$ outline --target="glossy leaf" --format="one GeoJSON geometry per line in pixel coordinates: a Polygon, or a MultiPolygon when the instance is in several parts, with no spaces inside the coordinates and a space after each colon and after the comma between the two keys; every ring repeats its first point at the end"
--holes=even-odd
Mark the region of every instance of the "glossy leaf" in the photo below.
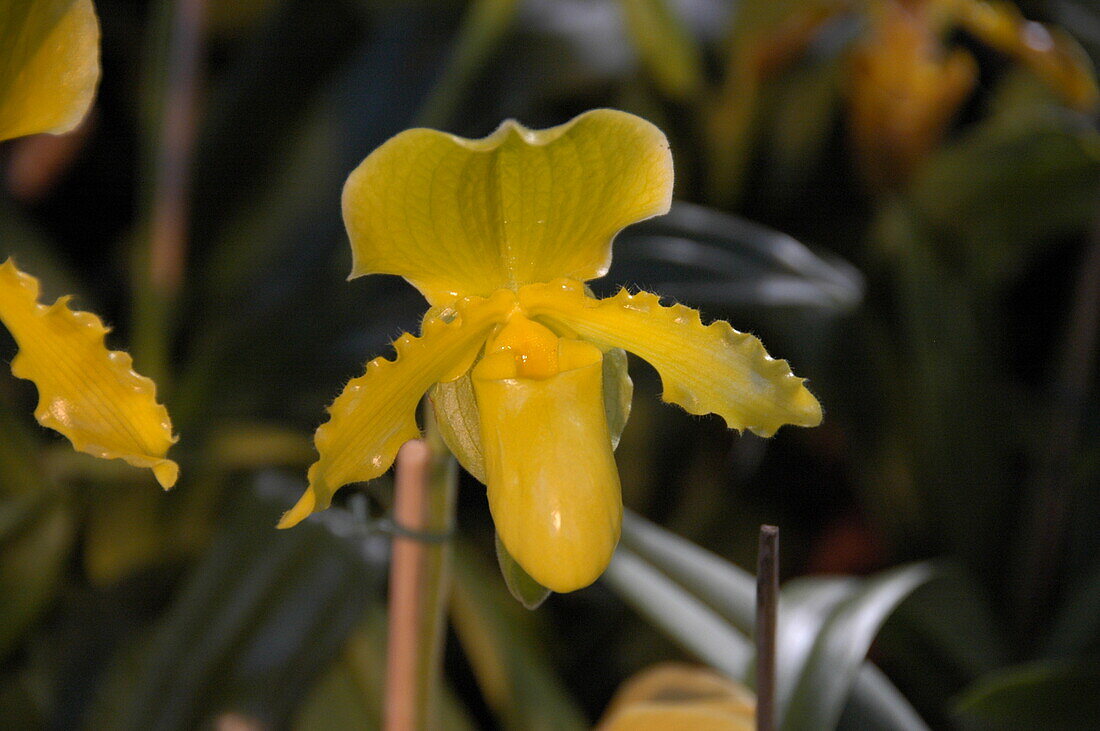
{"type": "MultiPolygon", "coordinates": [[[[917,586],[929,578],[931,570],[927,564],[917,564],[888,571],[867,580],[853,592],[852,596],[840,602],[828,617],[815,639],[812,652],[807,656],[805,667],[799,674],[799,679],[783,718],[783,729],[807,729],[833,726],[839,717],[872,641],[882,623],[899,603],[917,586]]],[[[802,592],[813,593],[812,589],[802,588],[802,592]]]]}
{"type": "MultiPolygon", "coordinates": [[[[633,226],[623,233],[607,282],[639,282],[661,294],[706,309],[718,308],[724,311],[734,307],[805,308],[830,313],[841,313],[856,307],[863,298],[863,276],[849,264],[831,255],[815,253],[789,235],[736,216],[703,206],[677,201],[667,215],[633,226]]],[[[596,288],[610,294],[601,282],[595,282],[596,288]]]]}
{"type": "Polygon", "coordinates": [[[752,642],[706,605],[625,546],[621,544],[602,579],[642,615],[691,654],[732,678],[744,678],[751,663],[753,650],[752,642]]]}
{"type": "MultiPolygon", "coordinates": [[[[685,539],[655,525],[627,510],[624,515],[622,547],[634,551],[659,571],[675,580],[678,589],[693,601],[701,600],[741,632],[751,635],[755,621],[755,602],[756,580],[752,575],[685,539]]],[[[873,719],[880,727],[908,731],[917,731],[927,728],[912,707],[884,675],[872,665],[864,661],[858,672],[849,702],[850,717],[873,719]]],[[[825,594],[811,594],[790,613],[783,611],[787,620],[780,628],[781,642],[777,673],[779,677],[797,679],[800,672],[789,667],[802,666],[819,630],[829,615],[818,615],[808,611],[814,604],[823,612],[831,612],[844,597],[835,587],[827,584],[825,594]],[[813,626],[791,626],[791,619],[809,621],[813,626]]]]}

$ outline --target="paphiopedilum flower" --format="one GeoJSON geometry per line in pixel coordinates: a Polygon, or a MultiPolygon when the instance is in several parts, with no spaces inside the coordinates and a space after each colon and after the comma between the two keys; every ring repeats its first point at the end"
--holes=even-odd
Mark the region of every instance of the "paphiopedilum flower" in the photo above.
{"type": "MultiPolygon", "coordinates": [[[[134,372],[129,354],[106,349],[104,338],[109,329],[92,313],[70,310],[66,296],[47,307],[38,303],[39,281],[18,269],[10,258],[0,266],[0,318],[20,348],[11,364],[13,375],[35,382],[40,396],[35,415],[40,423],[67,436],[76,449],[103,458],[120,458],[135,466],[151,468],[157,480],[166,488],[176,483],[178,465],[164,456],[174,440],[166,408],[156,402],[154,382],[134,372]]],[[[79,124],[91,104],[99,77],[99,27],[91,0],[3,0],[0,4],[0,140],[37,133],[65,133],[79,124]]]]}
{"type": "Polygon", "coordinates": [[[607,273],[613,236],[630,223],[668,212],[674,172],[667,140],[657,128],[636,116],[613,110],[595,110],[548,130],[529,130],[510,120],[486,139],[470,140],[427,129],[406,130],[376,149],[349,177],[343,192],[343,210],[353,252],[352,277],[375,273],[399,274],[419,289],[430,305],[418,337],[406,333],[395,341],[396,359],[375,358],[330,406],[331,419],[316,431],[319,459],[309,470],[307,491],[279,524],[286,528],[328,505],[340,486],[377,477],[389,467],[402,443],[419,435],[415,414],[420,398],[432,387],[443,432],[462,463],[487,485],[489,504],[500,539],[510,555],[541,585],[563,593],[591,584],[606,567],[619,536],[622,505],[613,448],[622,417],[621,349],[650,361],[662,377],[665,398],[694,414],[719,413],[731,428],[771,436],[782,424],[818,425],[820,405],[784,361],[770,359],[759,340],[720,321],[703,326],[698,312],[681,305],[663,306],[656,294],[623,292],[602,301],[590,295],[583,283],[607,273]]]}

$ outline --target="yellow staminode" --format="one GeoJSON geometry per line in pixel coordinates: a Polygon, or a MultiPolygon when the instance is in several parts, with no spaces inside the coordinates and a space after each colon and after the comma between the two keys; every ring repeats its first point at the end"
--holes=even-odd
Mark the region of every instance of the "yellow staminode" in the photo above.
{"type": "Polygon", "coordinates": [[[461,382],[476,414],[438,412],[445,437],[476,430],[477,464],[463,462],[487,483],[489,504],[499,536],[509,554],[539,583],[560,593],[587,586],[603,571],[618,540],[622,505],[604,396],[606,363],[621,363],[621,348],[649,360],[663,377],[665,399],[695,413],[719,413],[730,427],[769,436],[784,424],[812,426],[821,421],[821,406],[784,362],[770,359],[758,340],[719,321],[704,327],[697,312],[684,306],[662,307],[655,295],[621,293],[604,301],[588,296],[582,283],[607,272],[612,237],[627,224],[667,212],[672,199],[672,162],[666,138],[656,127],[633,115],[607,109],[588,112],[559,127],[536,132],[509,120],[486,139],[468,140],[432,130],[409,130],[384,143],[351,174],[343,192],[343,209],[353,252],[353,276],[371,273],[400,274],[417,287],[431,304],[419,337],[405,334],[395,342],[396,360],[371,360],[364,375],[352,380],[330,408],[331,419],[317,431],[318,460],[309,471],[309,488],[279,524],[287,528],[328,505],[339,486],[379,476],[390,466],[401,443],[419,434],[414,413],[420,397],[436,383],[461,382]]]}
{"type": "Polygon", "coordinates": [[[49,306],[38,304],[39,285],[36,279],[18,270],[10,259],[0,266],[0,318],[20,347],[11,364],[13,375],[35,382],[40,396],[35,415],[40,423],[67,436],[76,449],[102,458],[120,458],[133,465],[151,468],[160,484],[167,489],[175,483],[179,471],[176,463],[164,457],[175,440],[166,408],[156,402],[154,382],[134,372],[129,354],[107,350],[103,340],[108,331],[99,318],[90,313],[70,310],[66,296],[49,306]]]}
{"type": "Polygon", "coordinates": [[[91,0],[3,0],[0,4],[0,140],[44,132],[59,134],[69,131],[79,124],[91,104],[99,77],[99,27],[91,0]]]}

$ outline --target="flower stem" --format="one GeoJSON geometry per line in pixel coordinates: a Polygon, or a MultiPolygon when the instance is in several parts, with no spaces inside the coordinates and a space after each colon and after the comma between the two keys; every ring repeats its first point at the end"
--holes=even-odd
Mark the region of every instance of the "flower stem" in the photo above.
{"type": "Polygon", "coordinates": [[[384,709],[384,727],[391,731],[434,727],[436,687],[439,678],[444,634],[445,604],[449,580],[450,546],[445,540],[435,540],[428,537],[444,538],[452,531],[457,480],[456,464],[439,437],[429,414],[426,440],[412,440],[400,450],[397,459],[394,514],[396,526],[391,561],[387,663],[384,709]]]}

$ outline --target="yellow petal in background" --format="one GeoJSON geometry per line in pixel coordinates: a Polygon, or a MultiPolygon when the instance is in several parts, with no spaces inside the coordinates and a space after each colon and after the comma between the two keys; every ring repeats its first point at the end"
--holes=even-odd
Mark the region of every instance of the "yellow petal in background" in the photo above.
{"type": "Polygon", "coordinates": [[[947,5],[956,13],[960,23],[965,29],[987,44],[1006,54],[1014,57],[1053,87],[1071,106],[1086,112],[1094,112],[1100,102],[1100,90],[1097,86],[1095,71],[1087,53],[1070,35],[1056,28],[1026,19],[1014,4],[1001,1],[954,0],[947,5]]]}
{"type": "Polygon", "coordinates": [[[473,382],[479,410],[489,503],[497,533],[510,555],[538,583],[556,592],[574,591],[592,583],[606,568],[619,537],[622,508],[619,482],[602,397],[602,357],[598,348],[576,340],[559,340],[558,373],[545,378],[519,378],[519,364],[513,353],[505,349],[485,356],[473,370],[473,382]]]}
{"type": "Polygon", "coordinates": [[[436,318],[425,320],[420,337],[404,334],[393,343],[397,357],[392,361],[380,357],[369,362],[364,375],[351,380],[329,408],[330,420],[317,430],[314,441],[320,457],[309,469],[307,489],[296,505],[284,515],[279,524],[280,529],[292,527],[312,513],[328,507],[335,492],[345,484],[373,479],[388,470],[403,443],[420,435],[416,420],[416,409],[422,395],[436,382],[461,376],[470,365],[492,328],[515,307],[512,293],[502,291],[487,299],[476,298],[459,306],[455,318],[447,322],[436,318]]]}
{"type": "Polygon", "coordinates": [[[628,680],[618,689],[597,729],[601,731],[663,731],[667,729],[690,729],[700,731],[750,731],[755,728],[756,701],[752,692],[744,686],[707,669],[674,663],[666,663],[644,670],[628,680]]]}
{"type": "Polygon", "coordinates": [[[524,287],[519,294],[521,306],[529,316],[556,325],[559,331],[570,331],[602,348],[620,347],[645,359],[655,367],[662,379],[665,400],[677,404],[693,414],[715,413],[723,417],[730,428],[751,431],[761,436],[771,436],[781,425],[817,426],[823,416],[820,405],[801,380],[792,374],[786,361],[771,359],[757,338],[735,330],[722,320],[703,327],[698,311],[681,305],[661,306],[656,295],[644,292],[633,295],[625,290],[603,301],[586,296],[580,283],[563,281],[524,287]]]}
{"type": "Polygon", "coordinates": [[[0,140],[44,132],[59,134],[69,131],[79,124],[90,106],[99,78],[99,27],[91,0],[3,0],[0,4],[0,140]]]}
{"type": "Polygon", "coordinates": [[[151,468],[162,487],[171,487],[178,477],[178,465],[164,456],[175,440],[166,408],[156,402],[154,382],[134,372],[129,354],[107,350],[103,340],[108,331],[98,317],[90,313],[70,310],[65,296],[49,307],[38,304],[39,285],[36,279],[18,270],[10,259],[0,266],[0,318],[20,348],[11,365],[14,376],[34,381],[40,397],[35,416],[41,424],[65,435],[77,450],[103,458],[119,458],[135,466],[151,468]]]}
{"type": "Polygon", "coordinates": [[[373,273],[400,274],[417,287],[433,305],[445,304],[463,295],[487,296],[497,289],[565,277],[584,281],[604,274],[610,262],[612,237],[626,225],[668,211],[673,179],[671,155],[664,134],[643,119],[620,111],[604,109],[588,112],[563,125],[545,130],[529,130],[510,120],[486,139],[470,140],[423,128],[402,132],[372,153],[350,176],[343,191],[343,211],[353,250],[353,277],[373,273]]]}

